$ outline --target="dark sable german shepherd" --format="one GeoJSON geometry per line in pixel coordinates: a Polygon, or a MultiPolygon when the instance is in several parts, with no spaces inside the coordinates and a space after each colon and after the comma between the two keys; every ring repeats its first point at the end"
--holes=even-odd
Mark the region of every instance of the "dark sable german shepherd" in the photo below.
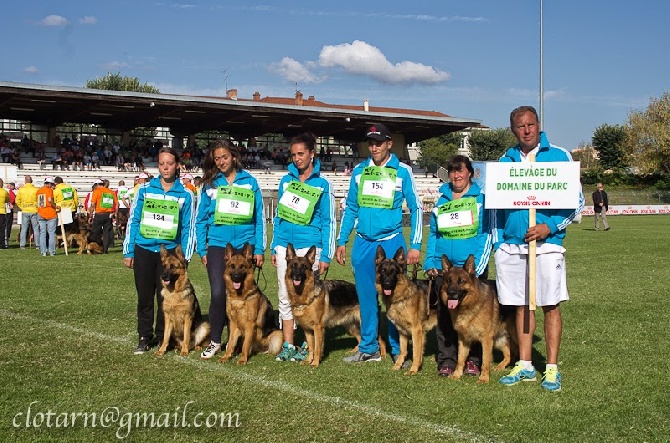
{"type": "Polygon", "coordinates": [[[453,266],[447,257],[443,254],[442,263],[444,282],[440,292],[440,301],[444,306],[448,307],[453,326],[458,335],[458,360],[455,370],[450,377],[458,379],[462,376],[467,357],[473,342],[480,342],[482,346],[482,361],[481,372],[478,383],[485,383],[489,381],[492,357],[494,347],[503,352],[503,361],[493,369],[502,371],[518,354],[518,345],[516,337],[516,328],[514,311],[502,312],[498,301],[494,282],[485,282],[476,277],[475,273],[474,256],[470,255],[462,268],[453,266]]]}
{"type": "Polygon", "coordinates": [[[428,285],[423,281],[411,281],[406,274],[405,252],[401,246],[392,259],[387,259],[383,248],[379,245],[376,252],[376,287],[386,304],[387,317],[395,325],[399,332],[400,350],[393,369],[400,370],[407,357],[408,342],[411,337],[413,344],[413,355],[412,366],[405,374],[412,375],[416,374],[421,366],[425,344],[425,335],[437,325],[437,311],[429,302],[428,285]]]}
{"type": "Polygon", "coordinates": [[[87,254],[103,254],[103,248],[102,239],[101,235],[93,235],[91,228],[91,224],[87,213],[79,213],[74,218],[73,225],[76,223],[78,227],[78,231],[76,234],[72,234],[71,239],[75,241],[79,247],[77,254],[81,255],[85,250],[87,254]]]}
{"type": "MultiPolygon", "coordinates": [[[[318,367],[324,354],[325,329],[337,326],[343,326],[351,336],[355,337],[359,344],[361,339],[360,330],[360,307],[355,284],[341,280],[318,280],[313,271],[316,253],[316,247],[312,245],[303,258],[296,255],[293,245],[289,242],[286,253],[287,267],[285,278],[289,298],[294,318],[299,326],[303,328],[308,346],[308,359],[303,363],[318,367]]],[[[386,356],[385,342],[379,336],[380,350],[382,358],[386,356]]]]}
{"type": "Polygon", "coordinates": [[[165,322],[164,334],[160,348],[155,352],[155,356],[163,356],[172,337],[175,341],[182,357],[186,356],[192,348],[199,349],[201,344],[210,336],[210,324],[203,321],[200,306],[193,287],[189,279],[184,254],[179,244],[171,254],[162,244],[160,252],[160,256],[162,268],[161,277],[162,288],[161,295],[163,300],[162,305],[165,322]]]}
{"type": "Polygon", "coordinates": [[[283,342],[282,332],[278,329],[272,305],[267,297],[263,294],[254,281],[253,252],[253,247],[246,243],[241,253],[236,253],[232,245],[228,243],[224,255],[226,265],[224,273],[224,279],[226,287],[226,311],[229,322],[229,336],[225,353],[218,361],[225,362],[230,359],[241,335],[243,339],[242,349],[237,364],[246,364],[251,353],[256,351],[267,352],[275,356],[280,352],[283,342]]]}

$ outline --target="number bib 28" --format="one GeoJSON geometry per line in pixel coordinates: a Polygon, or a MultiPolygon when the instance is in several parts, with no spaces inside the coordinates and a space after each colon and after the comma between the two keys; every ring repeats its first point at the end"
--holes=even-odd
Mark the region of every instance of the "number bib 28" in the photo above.
{"type": "Polygon", "coordinates": [[[372,166],[365,167],[360,177],[358,196],[358,204],[363,207],[382,208],[392,208],[394,200],[396,183],[397,171],[391,168],[372,166]]]}
{"type": "Polygon", "coordinates": [[[474,237],[478,233],[479,225],[478,209],[476,199],[472,197],[467,197],[447,202],[437,208],[437,222],[438,230],[444,237],[452,239],[462,239],[474,237]]]}
{"type": "Polygon", "coordinates": [[[177,201],[148,198],[144,202],[140,223],[140,233],[143,237],[148,238],[168,240],[174,240],[177,234],[179,219],[179,205],[177,201]]]}
{"type": "Polygon", "coordinates": [[[311,221],[315,207],[322,193],[322,190],[298,181],[291,181],[288,185],[282,196],[278,204],[278,216],[283,219],[296,224],[307,225],[311,221]]]}
{"type": "Polygon", "coordinates": [[[254,192],[249,189],[232,186],[223,186],[218,188],[216,197],[214,219],[214,224],[237,225],[250,223],[253,217],[254,205],[254,192]]]}

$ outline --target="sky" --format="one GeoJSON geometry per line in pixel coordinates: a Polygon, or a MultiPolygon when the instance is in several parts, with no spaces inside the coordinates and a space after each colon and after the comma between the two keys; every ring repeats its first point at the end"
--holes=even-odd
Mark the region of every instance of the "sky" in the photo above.
{"type": "MultiPolygon", "coordinates": [[[[22,0],[3,3],[3,43],[0,81],[60,86],[85,87],[86,81],[112,73],[133,77],[156,87],[163,93],[224,96],[226,89],[237,89],[239,97],[251,99],[255,91],[264,96],[294,97],[295,89],[326,103],[361,105],[367,98],[369,105],[438,111],[457,118],[475,119],[492,128],[508,127],[510,110],[521,105],[539,106],[540,50],[540,0],[402,1],[193,0],[181,3],[137,0],[83,1],[22,0]]],[[[594,129],[603,124],[625,124],[631,111],[645,109],[651,98],[657,98],[670,89],[670,53],[666,47],[670,39],[670,2],[659,0],[618,1],[600,0],[543,0],[544,98],[544,129],[552,143],[571,149],[590,142],[594,129]]]]}

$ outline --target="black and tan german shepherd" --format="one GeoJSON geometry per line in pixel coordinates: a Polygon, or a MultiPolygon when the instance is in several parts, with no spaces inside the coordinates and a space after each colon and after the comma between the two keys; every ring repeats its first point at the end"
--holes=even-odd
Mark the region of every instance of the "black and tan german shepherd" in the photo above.
{"type": "MultiPolygon", "coordinates": [[[[325,329],[330,327],[343,326],[360,344],[360,307],[355,285],[349,282],[341,280],[318,280],[315,275],[313,269],[316,253],[316,247],[312,246],[303,257],[297,256],[293,245],[289,242],[286,253],[287,267],[285,278],[290,303],[295,321],[303,328],[308,346],[308,357],[304,364],[309,364],[313,367],[319,366],[321,360],[324,355],[325,329]]],[[[386,356],[386,347],[384,341],[379,336],[380,350],[382,358],[386,356]]],[[[358,344],[353,351],[358,350],[358,344]]]]}
{"type": "Polygon", "coordinates": [[[467,357],[473,342],[480,342],[482,346],[482,362],[479,383],[487,383],[489,380],[494,347],[503,352],[503,360],[493,370],[503,370],[518,354],[518,348],[514,310],[501,310],[496,293],[495,282],[485,282],[475,276],[475,265],[474,256],[470,255],[462,268],[453,266],[447,257],[443,254],[442,263],[444,282],[440,292],[440,302],[448,308],[454,329],[458,335],[458,360],[455,370],[450,377],[458,379],[462,376],[467,357]]]}
{"type": "Polygon", "coordinates": [[[278,329],[272,305],[269,300],[258,287],[254,279],[253,252],[253,247],[247,243],[240,253],[236,253],[231,244],[226,245],[224,256],[226,263],[224,274],[224,279],[226,287],[226,311],[229,322],[229,337],[225,353],[218,362],[227,362],[233,354],[240,336],[244,337],[240,356],[236,364],[246,364],[252,352],[267,352],[275,356],[280,352],[283,342],[282,332],[278,329]]]}
{"type": "Polygon", "coordinates": [[[170,253],[162,244],[160,254],[162,269],[160,278],[162,285],[161,294],[165,323],[164,334],[160,348],[155,352],[155,356],[161,356],[165,353],[170,340],[174,339],[181,356],[186,356],[191,349],[199,349],[202,343],[209,339],[210,329],[209,323],[203,320],[199,303],[188,275],[185,258],[180,244],[170,253]]]}
{"type": "Polygon", "coordinates": [[[395,325],[399,332],[400,350],[393,369],[397,370],[401,369],[407,357],[409,339],[411,338],[413,345],[412,365],[405,374],[410,375],[416,374],[421,366],[427,333],[437,326],[437,310],[429,301],[428,284],[424,281],[413,281],[406,276],[406,261],[404,249],[400,247],[392,259],[388,259],[383,248],[379,245],[376,252],[376,288],[386,304],[386,311],[388,319],[395,325]]]}
{"type": "Polygon", "coordinates": [[[91,221],[87,213],[79,213],[73,217],[73,225],[76,224],[78,231],[68,236],[68,240],[70,241],[74,240],[78,246],[78,250],[77,254],[80,255],[84,253],[84,251],[88,254],[103,254],[103,248],[102,239],[101,235],[96,236],[92,233],[91,226],[91,221]]]}

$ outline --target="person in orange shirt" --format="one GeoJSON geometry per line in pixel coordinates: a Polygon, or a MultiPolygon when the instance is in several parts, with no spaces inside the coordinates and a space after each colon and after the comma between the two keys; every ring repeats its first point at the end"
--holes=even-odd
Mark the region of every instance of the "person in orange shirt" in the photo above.
{"type": "Polygon", "coordinates": [[[48,251],[50,256],[56,256],[56,243],[57,213],[60,209],[55,203],[53,191],[56,185],[55,181],[53,177],[45,177],[44,186],[37,191],[37,216],[39,227],[39,245],[42,256],[46,256],[48,251]],[[47,234],[48,236],[48,246],[47,243],[47,234]]]}
{"type": "Polygon", "coordinates": [[[197,190],[196,186],[192,183],[193,181],[193,177],[190,173],[185,173],[181,178],[183,186],[188,189],[194,194],[195,197],[197,194],[197,190]]]}
{"type": "Polygon", "coordinates": [[[102,185],[97,187],[92,193],[89,210],[89,214],[92,221],[92,235],[97,236],[102,235],[103,253],[108,254],[108,249],[113,240],[112,217],[115,217],[118,209],[118,200],[116,195],[113,191],[109,189],[109,180],[104,180],[102,185]]]}

